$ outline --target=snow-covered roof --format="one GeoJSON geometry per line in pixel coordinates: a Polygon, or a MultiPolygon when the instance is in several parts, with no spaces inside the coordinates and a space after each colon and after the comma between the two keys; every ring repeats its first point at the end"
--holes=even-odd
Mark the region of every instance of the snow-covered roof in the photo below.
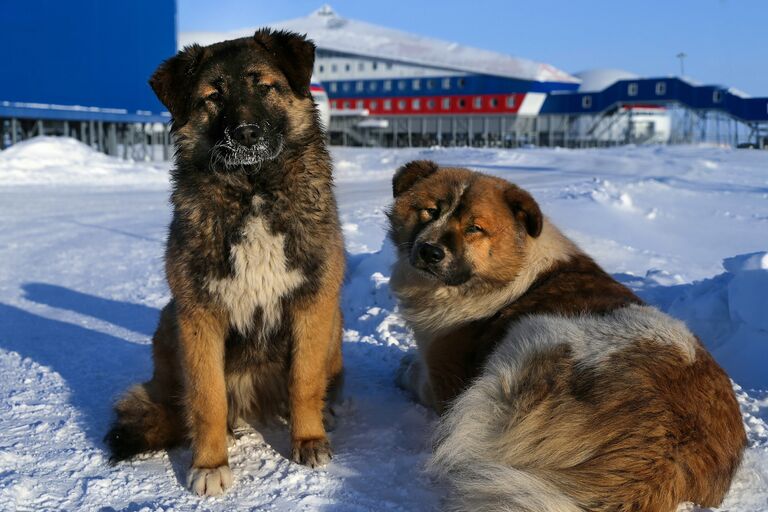
{"type": "Polygon", "coordinates": [[[594,69],[590,70],[584,71],[575,74],[581,81],[578,92],[599,92],[621,80],[636,79],[640,77],[633,73],[624,70],[616,69],[594,69]]]}
{"type": "MultiPolygon", "coordinates": [[[[327,4],[308,16],[269,24],[273,28],[290,30],[308,35],[320,49],[328,50],[433,67],[527,80],[579,83],[577,78],[550,65],[486,50],[465,46],[456,43],[426,37],[339,16],[327,4]]],[[[223,40],[246,36],[254,33],[255,27],[221,33],[201,32],[189,32],[180,34],[180,45],[193,43],[210,44],[223,40]]]]}

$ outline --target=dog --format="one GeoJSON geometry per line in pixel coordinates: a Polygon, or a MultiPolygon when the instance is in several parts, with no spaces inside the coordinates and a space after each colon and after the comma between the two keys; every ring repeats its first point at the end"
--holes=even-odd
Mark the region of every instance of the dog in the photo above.
{"type": "Polygon", "coordinates": [[[218,495],[234,483],[228,464],[227,435],[239,420],[264,421],[280,417],[289,418],[294,462],[314,467],[327,463],[332,455],[323,420],[325,399],[337,390],[342,372],[340,291],[344,270],[344,250],[332,178],[332,164],[310,90],[315,48],[305,37],[289,32],[263,29],[248,37],[202,47],[193,44],[160,65],[149,84],[171,114],[175,149],[171,199],[173,210],[165,254],[166,276],[173,299],[163,310],[153,341],[153,379],[130,389],[115,405],[117,419],[105,439],[115,461],[143,452],[171,447],[189,439],[193,461],[188,476],[189,489],[200,495],[218,495]]]}
{"type": "Polygon", "coordinates": [[[729,378],[693,334],[682,323],[649,306],[615,280],[551,224],[530,193],[502,179],[458,168],[441,168],[429,161],[414,161],[398,169],[393,179],[394,202],[390,212],[390,237],[398,252],[390,284],[417,342],[418,356],[404,361],[397,382],[441,414],[430,469],[448,481],[451,490],[447,509],[466,511],[615,511],[670,512],[686,501],[709,507],[721,503],[747,443],[739,409],[729,378]]]}

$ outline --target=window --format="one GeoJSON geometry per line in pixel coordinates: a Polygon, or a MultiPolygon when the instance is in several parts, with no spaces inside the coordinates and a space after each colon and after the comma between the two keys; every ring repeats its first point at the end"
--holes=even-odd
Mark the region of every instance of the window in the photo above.
{"type": "Polygon", "coordinates": [[[637,96],[638,92],[638,84],[636,83],[630,83],[629,85],[628,83],[627,94],[630,96],[637,96]]]}
{"type": "Polygon", "coordinates": [[[481,109],[482,107],[482,97],[478,97],[480,96],[473,98],[473,107],[476,109],[481,109]]]}
{"type": "Polygon", "coordinates": [[[334,101],[331,101],[331,108],[333,109],[337,109],[338,107],[338,102],[336,100],[332,100],[334,101]]]}
{"type": "Polygon", "coordinates": [[[344,101],[343,104],[343,108],[346,109],[350,109],[351,107],[351,105],[349,101],[344,101]]]}
{"type": "Polygon", "coordinates": [[[377,89],[378,85],[376,81],[371,81],[369,84],[369,91],[373,92],[377,91],[377,89]]]}
{"type": "Polygon", "coordinates": [[[717,90],[713,91],[712,101],[715,103],[721,103],[723,99],[723,91],[721,90],[717,90]]]}
{"type": "Polygon", "coordinates": [[[365,67],[365,63],[361,61],[361,62],[358,63],[358,69],[359,71],[363,71],[365,67]]]}
{"type": "Polygon", "coordinates": [[[443,98],[442,101],[442,109],[447,110],[451,109],[450,108],[450,98],[443,98]]]}
{"type": "Polygon", "coordinates": [[[514,108],[516,104],[516,97],[512,95],[506,97],[506,107],[510,109],[514,108]]]}
{"type": "Polygon", "coordinates": [[[329,86],[329,88],[330,92],[335,93],[337,92],[337,83],[335,82],[331,82],[329,86]]]}
{"type": "Polygon", "coordinates": [[[451,79],[449,78],[443,78],[442,81],[442,88],[448,90],[446,89],[450,89],[451,85],[451,79]]]}
{"type": "Polygon", "coordinates": [[[325,68],[324,69],[324,65],[320,64],[322,65],[319,65],[319,73],[323,73],[325,68]]]}
{"type": "Polygon", "coordinates": [[[429,91],[430,90],[434,89],[435,85],[435,80],[431,79],[430,79],[426,81],[426,87],[429,91]]]}
{"type": "Polygon", "coordinates": [[[405,100],[400,100],[397,102],[397,106],[398,110],[405,110],[406,106],[406,104],[405,100]]]}
{"type": "Polygon", "coordinates": [[[364,104],[363,100],[357,100],[356,103],[356,108],[360,110],[361,110],[364,108],[364,104]]]}
{"type": "Polygon", "coordinates": [[[342,90],[345,92],[349,92],[351,89],[351,85],[349,82],[346,82],[342,83],[342,90]]]}
{"type": "Polygon", "coordinates": [[[430,110],[434,110],[436,105],[435,100],[431,99],[427,101],[427,109],[430,110]]]}
{"type": "Polygon", "coordinates": [[[332,72],[335,73],[338,71],[338,67],[337,64],[332,64],[331,69],[332,72]]]}
{"type": "Polygon", "coordinates": [[[364,90],[364,82],[362,81],[357,81],[356,86],[356,92],[363,92],[364,90]]]}
{"type": "Polygon", "coordinates": [[[370,102],[370,108],[371,110],[375,110],[378,109],[378,102],[375,100],[374,100],[370,102]]]}
{"type": "Polygon", "coordinates": [[[499,103],[498,99],[494,97],[495,98],[491,98],[489,103],[491,108],[497,108],[499,104],[499,103]]]}
{"type": "Polygon", "coordinates": [[[466,103],[465,99],[461,98],[457,101],[459,109],[460,108],[464,108],[466,107],[466,103]]]}
{"type": "Polygon", "coordinates": [[[406,86],[406,84],[405,80],[399,80],[398,83],[398,90],[405,90],[406,86]]]}
{"type": "Polygon", "coordinates": [[[464,88],[465,84],[466,83],[464,78],[458,78],[457,81],[457,87],[460,88],[464,88]]]}
{"type": "Polygon", "coordinates": [[[384,100],[384,110],[390,111],[391,109],[392,111],[392,101],[388,99],[386,100],[384,100]]]}
{"type": "Polygon", "coordinates": [[[383,84],[383,90],[386,91],[391,91],[392,89],[392,81],[390,80],[385,80],[383,84]]]}
{"type": "Polygon", "coordinates": [[[378,62],[375,62],[375,60],[372,64],[372,70],[377,70],[378,66],[378,62]]]}
{"type": "Polygon", "coordinates": [[[592,97],[588,95],[582,97],[582,108],[587,109],[588,109],[592,107],[592,97]]]}
{"type": "Polygon", "coordinates": [[[656,95],[665,95],[666,93],[666,83],[664,82],[657,82],[655,85],[655,89],[656,95]]]}
{"type": "Polygon", "coordinates": [[[350,64],[348,63],[346,64],[345,65],[345,71],[348,72],[351,70],[350,64]]]}
{"type": "Polygon", "coordinates": [[[388,69],[392,69],[393,65],[391,62],[387,62],[386,67],[388,69]]]}
{"type": "Polygon", "coordinates": [[[412,102],[411,106],[413,110],[420,110],[421,108],[421,106],[420,99],[413,99],[412,102]]]}
{"type": "Polygon", "coordinates": [[[421,82],[419,79],[414,79],[412,82],[412,88],[414,91],[419,90],[420,90],[421,82]]]}

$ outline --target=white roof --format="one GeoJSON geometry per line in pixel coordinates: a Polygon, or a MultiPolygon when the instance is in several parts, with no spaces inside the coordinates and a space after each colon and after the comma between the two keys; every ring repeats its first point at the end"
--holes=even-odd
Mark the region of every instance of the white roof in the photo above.
{"type": "MultiPolygon", "coordinates": [[[[527,80],[579,83],[577,78],[550,65],[422,36],[351,19],[342,18],[326,5],[308,16],[269,24],[272,28],[289,30],[308,35],[320,49],[328,50],[433,67],[527,80]]],[[[180,46],[195,43],[207,45],[219,41],[252,35],[256,28],[246,28],[222,33],[196,32],[181,33],[179,39],[180,46]]]]}
{"type": "Polygon", "coordinates": [[[578,92],[598,92],[602,91],[616,82],[620,80],[636,79],[640,77],[633,73],[624,70],[616,69],[593,69],[574,74],[581,80],[578,92]]]}

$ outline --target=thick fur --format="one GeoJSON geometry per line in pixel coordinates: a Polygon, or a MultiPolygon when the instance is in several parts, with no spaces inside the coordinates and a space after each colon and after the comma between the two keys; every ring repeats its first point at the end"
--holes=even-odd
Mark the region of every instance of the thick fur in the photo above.
{"type": "Polygon", "coordinates": [[[166,253],[166,275],[174,299],[163,311],[153,342],[155,370],[152,380],[129,391],[116,405],[117,421],[106,439],[115,459],[124,459],[141,452],[166,448],[190,439],[193,455],[189,486],[197,494],[219,494],[233,483],[227,452],[227,432],[241,419],[265,422],[280,415],[290,419],[293,460],[313,467],[329,461],[331,453],[323,422],[326,393],[331,382],[340,382],[342,318],[338,300],[344,269],[343,245],[332,181],[332,166],[308,87],[314,58],[314,46],[298,34],[260,30],[252,37],[201,47],[191,46],[161,65],[149,83],[173,115],[173,131],[177,149],[172,194],[173,213],[166,253]]]}
{"type": "Polygon", "coordinates": [[[612,278],[545,219],[530,195],[505,181],[460,169],[440,169],[432,163],[416,162],[403,167],[394,178],[395,203],[391,212],[391,236],[399,251],[391,286],[401,302],[401,311],[415,331],[419,356],[405,361],[398,381],[421,401],[443,413],[436,437],[431,469],[450,484],[449,510],[529,512],[602,511],[671,512],[684,502],[717,507],[727,491],[747,440],[729,379],[685,325],[646,305],[612,278]],[[420,258],[419,243],[445,248],[445,258],[436,264],[420,258]],[[457,285],[456,271],[464,277],[457,285]]]}

